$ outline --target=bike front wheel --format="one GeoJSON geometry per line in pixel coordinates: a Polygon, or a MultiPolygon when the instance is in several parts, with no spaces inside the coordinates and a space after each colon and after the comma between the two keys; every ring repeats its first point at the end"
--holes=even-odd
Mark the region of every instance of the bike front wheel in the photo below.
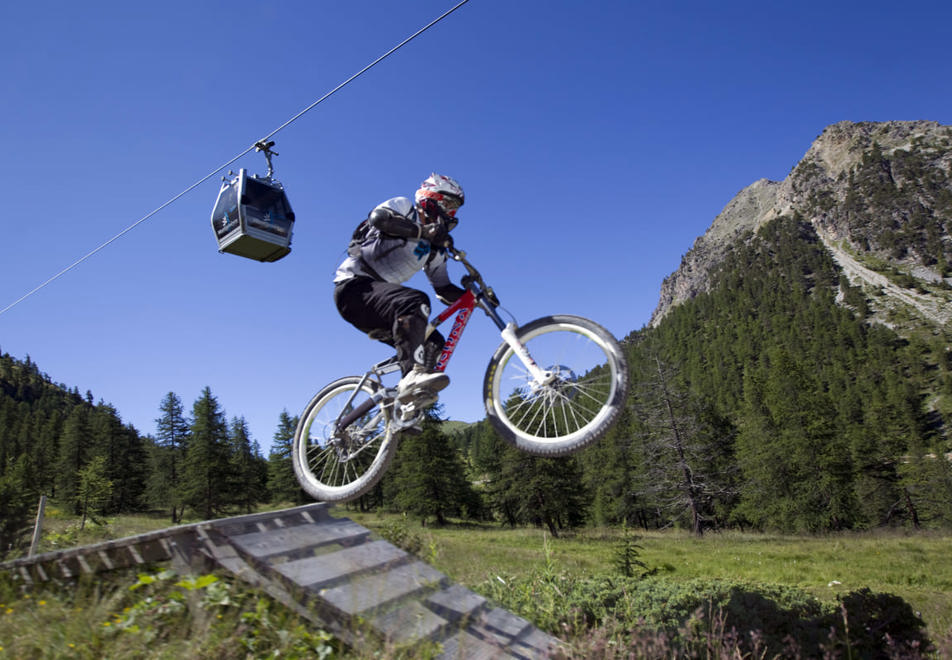
{"type": "Polygon", "coordinates": [[[371,489],[379,480],[391,462],[395,448],[390,422],[390,412],[379,403],[366,403],[381,389],[378,384],[355,377],[346,377],[329,384],[315,395],[304,410],[295,432],[292,454],[292,462],[295,475],[302,488],[310,495],[320,501],[344,502],[357,498],[371,489]],[[341,417],[363,405],[370,408],[344,429],[338,429],[337,424],[341,417]]]}
{"type": "Polygon", "coordinates": [[[617,341],[605,328],[590,320],[578,316],[559,315],[540,318],[516,330],[516,337],[545,375],[542,380],[535,377],[508,343],[503,342],[491,358],[484,381],[484,399],[488,418],[497,432],[518,448],[529,453],[545,456],[562,456],[578,450],[599,438],[614,424],[624,405],[628,387],[627,361],[617,341]]]}

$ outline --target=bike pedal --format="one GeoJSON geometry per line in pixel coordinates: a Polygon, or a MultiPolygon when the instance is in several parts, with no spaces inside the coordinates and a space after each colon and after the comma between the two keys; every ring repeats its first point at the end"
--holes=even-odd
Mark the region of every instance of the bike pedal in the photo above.
{"type": "Polygon", "coordinates": [[[396,399],[399,403],[406,405],[415,402],[418,397],[427,390],[421,387],[416,388],[402,391],[403,392],[398,392],[396,399]]]}
{"type": "Polygon", "coordinates": [[[438,395],[430,390],[423,388],[417,388],[412,390],[405,392],[397,397],[397,402],[405,408],[412,407],[416,409],[421,409],[433,403],[438,399],[438,395]]]}
{"type": "Polygon", "coordinates": [[[421,410],[435,403],[438,399],[438,395],[430,390],[422,390],[422,389],[415,393],[415,398],[413,402],[414,407],[418,410],[421,410]]]}
{"type": "Polygon", "coordinates": [[[423,431],[420,425],[420,416],[417,410],[412,406],[402,408],[392,423],[393,433],[402,433],[417,434],[423,431]]]}

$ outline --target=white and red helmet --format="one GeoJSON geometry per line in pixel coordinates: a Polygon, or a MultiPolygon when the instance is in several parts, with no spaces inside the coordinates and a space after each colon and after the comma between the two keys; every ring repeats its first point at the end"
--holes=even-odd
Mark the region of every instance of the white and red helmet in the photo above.
{"type": "Polygon", "coordinates": [[[465,197],[463,190],[457,181],[447,176],[433,173],[423,182],[415,194],[415,203],[425,211],[427,204],[436,202],[440,208],[447,216],[454,218],[459,207],[463,205],[465,197]],[[428,202],[424,200],[433,200],[428,202]]]}

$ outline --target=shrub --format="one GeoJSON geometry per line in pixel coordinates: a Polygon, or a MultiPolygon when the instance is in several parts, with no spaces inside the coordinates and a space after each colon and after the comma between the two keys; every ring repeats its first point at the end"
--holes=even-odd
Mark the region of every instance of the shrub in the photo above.
{"type": "Polygon", "coordinates": [[[874,593],[864,588],[841,597],[841,611],[827,617],[818,623],[835,631],[831,646],[836,650],[841,649],[859,653],[860,657],[918,657],[931,650],[932,645],[924,632],[925,623],[902,598],[891,594],[874,593]]]}
{"type": "Polygon", "coordinates": [[[478,586],[480,592],[552,633],[577,641],[575,652],[567,652],[568,657],[601,657],[596,648],[628,649],[616,657],[648,657],[657,652],[666,657],[694,657],[702,648],[721,650],[710,657],[790,657],[826,657],[857,652],[854,657],[916,657],[930,647],[922,621],[900,597],[861,590],[844,596],[838,609],[835,604],[825,604],[797,587],[712,579],[674,580],[668,577],[633,578],[606,576],[578,577],[552,571],[550,566],[523,577],[495,577],[478,586]]]}
{"type": "Polygon", "coordinates": [[[377,531],[381,537],[399,548],[428,562],[434,561],[439,552],[432,538],[425,538],[420,534],[412,530],[404,519],[396,522],[388,522],[377,531]]]}

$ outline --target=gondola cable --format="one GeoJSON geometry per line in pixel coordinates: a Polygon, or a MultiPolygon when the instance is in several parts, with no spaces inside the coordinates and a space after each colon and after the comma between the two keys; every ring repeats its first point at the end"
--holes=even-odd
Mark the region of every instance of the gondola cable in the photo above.
{"type": "Polygon", "coordinates": [[[268,142],[276,135],[346,86],[465,5],[470,0],[461,0],[460,2],[389,50],[353,75],[329,91],[268,134],[240,153],[165,202],[120,232],[40,284],[16,300],[0,310],[0,315],[2,315],[90,258],[189,193],[215,176],[254,150],[261,150],[259,146],[268,142]]]}

